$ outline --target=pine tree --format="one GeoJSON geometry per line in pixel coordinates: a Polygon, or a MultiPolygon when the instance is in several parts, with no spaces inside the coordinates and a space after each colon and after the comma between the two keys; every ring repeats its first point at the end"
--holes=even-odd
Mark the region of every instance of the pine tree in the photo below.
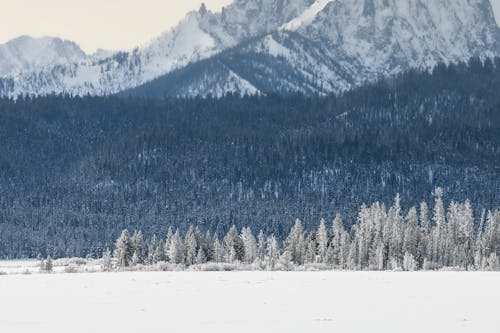
{"type": "Polygon", "coordinates": [[[444,251],[444,247],[446,235],[446,223],[444,206],[442,198],[443,194],[443,190],[439,187],[434,190],[435,202],[433,220],[435,224],[435,227],[433,231],[433,238],[432,261],[441,266],[445,263],[446,259],[445,258],[446,253],[444,251]]]}
{"type": "Polygon", "coordinates": [[[282,270],[289,271],[293,269],[292,255],[291,254],[289,251],[284,251],[282,255],[280,256],[279,261],[279,268],[282,270]]]}
{"type": "Polygon", "coordinates": [[[257,257],[261,263],[265,261],[266,253],[266,239],[264,234],[262,230],[259,233],[258,237],[257,246],[257,257]]]}
{"type": "Polygon", "coordinates": [[[214,255],[213,253],[214,258],[213,260],[217,263],[219,263],[223,261],[224,259],[224,249],[221,244],[217,233],[215,233],[213,239],[213,249],[214,255]]]}
{"type": "Polygon", "coordinates": [[[241,237],[242,242],[243,240],[244,254],[244,262],[250,264],[254,262],[257,256],[257,247],[256,240],[252,233],[251,229],[247,227],[242,230],[241,237]]]}
{"type": "Polygon", "coordinates": [[[102,258],[102,262],[101,269],[106,272],[112,270],[112,262],[111,253],[108,247],[103,253],[102,258]]]}
{"type": "Polygon", "coordinates": [[[327,255],[328,245],[329,241],[328,234],[324,219],[321,219],[320,224],[318,228],[316,238],[318,246],[317,250],[318,254],[318,258],[320,263],[326,263],[327,261],[327,255]]]}
{"type": "Polygon", "coordinates": [[[195,264],[197,255],[198,253],[198,245],[197,238],[195,234],[195,232],[192,226],[190,226],[185,238],[185,251],[186,263],[187,265],[191,265],[195,264]]]}
{"type": "Polygon", "coordinates": [[[201,248],[199,248],[196,259],[196,264],[203,264],[207,262],[207,257],[204,250],[201,248]]]}
{"type": "Polygon", "coordinates": [[[50,254],[47,258],[46,262],[45,263],[45,271],[49,273],[53,271],[53,262],[51,257],[50,254]]]}
{"type": "Polygon", "coordinates": [[[412,254],[408,252],[406,252],[404,256],[403,265],[403,269],[406,271],[416,271],[417,269],[417,264],[412,254]]]}
{"type": "Polygon", "coordinates": [[[284,251],[288,252],[291,257],[291,261],[296,265],[302,265],[304,261],[305,249],[304,228],[303,230],[301,219],[297,219],[294,226],[291,230],[289,234],[285,243],[285,247],[284,251]]]}
{"type": "Polygon", "coordinates": [[[168,248],[168,256],[170,260],[171,263],[178,264],[183,263],[185,259],[183,252],[183,246],[179,230],[177,230],[174,235],[173,235],[168,248]]]}
{"type": "Polygon", "coordinates": [[[498,257],[496,253],[491,253],[491,254],[488,260],[488,269],[491,271],[500,271],[500,265],[498,257]]]}
{"type": "Polygon", "coordinates": [[[164,253],[163,257],[165,261],[171,262],[171,259],[169,254],[170,252],[170,248],[174,234],[172,227],[169,227],[167,233],[167,234],[164,245],[164,253]]]}
{"type": "Polygon", "coordinates": [[[41,259],[39,264],[39,268],[40,272],[45,272],[46,270],[46,264],[44,259],[41,259]]]}
{"type": "Polygon", "coordinates": [[[312,234],[308,239],[307,244],[305,258],[305,263],[315,263],[317,260],[317,246],[315,237],[312,234]]]}
{"type": "Polygon", "coordinates": [[[229,263],[233,263],[242,260],[244,256],[244,251],[242,243],[238,235],[237,227],[233,225],[228,232],[224,238],[224,258],[225,262],[229,263]]]}
{"type": "Polygon", "coordinates": [[[348,252],[348,248],[346,244],[346,238],[345,231],[342,220],[341,215],[337,214],[333,222],[332,229],[332,233],[333,237],[330,246],[330,256],[329,263],[330,263],[337,267],[345,268],[346,248],[348,252]]]}
{"type": "Polygon", "coordinates": [[[117,267],[122,268],[129,267],[132,263],[132,258],[134,254],[134,251],[131,239],[130,238],[129,233],[126,228],[121,234],[121,235],[117,241],[115,247],[115,256],[117,260],[117,267]]]}
{"type": "Polygon", "coordinates": [[[271,235],[267,240],[266,245],[266,257],[267,265],[269,269],[274,270],[278,261],[280,257],[280,253],[279,244],[275,236],[271,235]]]}

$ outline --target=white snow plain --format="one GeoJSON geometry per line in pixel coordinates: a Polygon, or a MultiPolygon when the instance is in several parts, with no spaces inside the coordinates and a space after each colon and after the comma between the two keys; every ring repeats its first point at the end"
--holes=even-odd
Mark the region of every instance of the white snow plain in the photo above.
{"type": "Polygon", "coordinates": [[[499,310],[500,306],[500,273],[434,272],[403,273],[383,272],[147,272],[123,273],[0,275],[0,332],[16,333],[21,332],[121,332],[253,332],[399,332],[443,332],[500,332],[499,310]]]}

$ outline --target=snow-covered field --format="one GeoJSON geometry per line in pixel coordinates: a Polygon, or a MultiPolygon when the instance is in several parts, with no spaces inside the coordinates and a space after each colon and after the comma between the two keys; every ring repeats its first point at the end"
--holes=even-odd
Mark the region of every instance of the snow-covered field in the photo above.
{"type": "Polygon", "coordinates": [[[137,272],[118,273],[0,275],[0,332],[121,332],[307,332],[440,332],[500,332],[498,313],[500,306],[500,273],[432,272],[407,273],[373,272],[137,272]]]}

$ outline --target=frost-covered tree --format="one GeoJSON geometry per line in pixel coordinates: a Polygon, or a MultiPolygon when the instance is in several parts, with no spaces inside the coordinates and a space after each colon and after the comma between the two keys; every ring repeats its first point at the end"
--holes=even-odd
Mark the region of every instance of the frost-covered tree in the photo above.
{"type": "Polygon", "coordinates": [[[147,255],[147,251],[143,236],[142,231],[135,231],[131,239],[133,249],[135,258],[134,263],[135,265],[144,263],[146,261],[147,255]]]}
{"type": "Polygon", "coordinates": [[[499,271],[500,269],[500,264],[498,256],[496,253],[491,253],[491,254],[488,260],[488,269],[491,271],[499,271]]]}
{"type": "Polygon", "coordinates": [[[168,254],[169,260],[171,263],[178,264],[182,263],[186,260],[185,259],[183,251],[183,246],[182,241],[179,230],[177,230],[173,236],[168,247],[168,254]]]}
{"type": "Polygon", "coordinates": [[[260,262],[264,262],[265,261],[266,253],[266,236],[265,236],[263,231],[261,230],[258,235],[257,242],[257,257],[260,262]]]}
{"type": "Polygon", "coordinates": [[[280,247],[278,242],[275,236],[271,235],[272,236],[269,236],[266,242],[266,259],[267,267],[272,270],[276,267],[276,263],[277,264],[280,257],[280,247]]]}
{"type": "MultiPolygon", "coordinates": [[[[429,270],[450,267],[457,269],[497,270],[500,251],[500,211],[484,211],[478,221],[474,220],[472,205],[468,200],[462,203],[451,201],[447,210],[444,209],[441,189],[434,190],[435,202],[431,223],[426,202],[420,204],[420,214],[414,206],[404,213],[398,195],[391,207],[386,208],[385,204],[376,202],[370,206],[362,205],[359,212],[357,222],[349,231],[345,228],[339,215],[337,215],[330,230],[326,229],[324,220],[320,220],[317,229],[305,230],[298,218],[283,243],[273,235],[268,237],[261,231],[256,240],[250,228],[243,228],[239,236],[236,226],[232,226],[225,236],[221,245],[217,234],[207,232],[204,236],[199,229],[192,226],[188,228],[184,243],[178,229],[175,233],[170,230],[164,243],[154,236],[147,245],[139,231],[130,237],[125,229],[116,243],[115,254],[118,268],[126,267],[140,262],[138,248],[148,248],[150,265],[156,263],[160,253],[172,263],[191,265],[209,262],[247,263],[258,269],[290,269],[313,263],[323,263],[337,269],[358,270],[404,270],[411,271],[421,269],[429,270]],[[165,249],[161,248],[165,243],[165,249]]],[[[41,270],[45,269],[46,262],[42,261],[41,270]]]]}
{"type": "Polygon", "coordinates": [[[257,256],[257,245],[255,237],[254,237],[250,228],[247,227],[242,229],[242,231],[241,236],[240,236],[243,243],[244,251],[244,262],[249,264],[254,262],[257,256]]]}
{"type": "Polygon", "coordinates": [[[196,264],[203,264],[207,262],[207,257],[203,248],[199,248],[196,258],[196,264]]]}
{"type": "Polygon", "coordinates": [[[213,239],[213,260],[217,263],[219,263],[223,261],[225,252],[224,249],[219,240],[218,234],[216,233],[215,232],[213,239]]]}
{"type": "Polygon", "coordinates": [[[114,255],[117,260],[117,264],[116,262],[117,267],[122,268],[128,267],[132,265],[132,259],[135,251],[129,233],[127,229],[122,231],[121,235],[116,242],[114,255]]]}
{"type": "Polygon", "coordinates": [[[102,260],[101,269],[106,272],[112,270],[112,259],[111,252],[108,247],[103,253],[102,258],[102,260]]]}
{"type": "Polygon", "coordinates": [[[174,232],[172,228],[173,227],[169,227],[167,233],[165,241],[163,248],[164,252],[163,259],[167,261],[171,262],[169,254],[170,250],[170,246],[172,242],[174,236],[174,232]]]}
{"type": "Polygon", "coordinates": [[[403,265],[403,269],[406,271],[416,271],[418,267],[413,255],[411,253],[407,252],[406,252],[404,256],[403,265]]]}
{"type": "Polygon", "coordinates": [[[439,265],[443,265],[447,261],[445,249],[446,237],[446,222],[444,205],[442,200],[443,192],[442,188],[436,188],[434,192],[435,199],[435,203],[433,215],[433,219],[435,226],[432,237],[432,255],[431,259],[435,264],[439,265]]]}
{"type": "Polygon", "coordinates": [[[185,249],[186,264],[188,265],[192,265],[196,262],[196,258],[198,253],[198,243],[194,228],[190,226],[187,233],[185,237],[184,245],[185,249]]]}
{"type": "Polygon", "coordinates": [[[244,257],[244,249],[243,244],[241,240],[238,236],[238,232],[236,226],[233,225],[228,232],[224,238],[224,258],[225,262],[229,263],[233,263],[238,261],[242,261],[244,257]]]}
{"type": "Polygon", "coordinates": [[[290,252],[288,251],[284,251],[282,255],[281,255],[279,259],[278,264],[279,269],[287,271],[292,270],[293,268],[292,256],[290,252]]]}
{"type": "Polygon", "coordinates": [[[306,252],[304,260],[305,263],[313,263],[317,262],[317,242],[315,236],[311,234],[308,238],[307,241],[306,252]]]}
{"type": "Polygon", "coordinates": [[[327,259],[327,253],[329,240],[328,233],[326,226],[325,220],[321,218],[320,224],[318,228],[316,237],[317,243],[318,261],[322,263],[326,263],[327,259]]]}
{"type": "Polygon", "coordinates": [[[45,271],[49,273],[53,271],[53,261],[50,255],[47,258],[46,262],[45,263],[45,271]]]}
{"type": "Polygon", "coordinates": [[[292,262],[297,265],[303,265],[306,247],[304,236],[304,231],[301,220],[297,219],[294,226],[291,231],[287,238],[285,243],[285,247],[284,251],[288,253],[291,257],[292,262]]]}

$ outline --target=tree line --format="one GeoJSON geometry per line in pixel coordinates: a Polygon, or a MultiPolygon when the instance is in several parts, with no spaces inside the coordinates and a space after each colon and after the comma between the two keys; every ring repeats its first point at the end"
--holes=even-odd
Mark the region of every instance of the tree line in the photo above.
{"type": "Polygon", "coordinates": [[[125,229],[116,242],[113,254],[107,249],[103,255],[103,265],[107,270],[131,268],[135,266],[156,265],[161,262],[179,265],[177,269],[210,263],[240,264],[258,270],[292,269],[315,264],[334,269],[347,270],[402,270],[409,271],[451,268],[463,270],[500,270],[499,260],[500,252],[500,211],[483,211],[476,224],[471,204],[468,200],[462,203],[452,201],[446,211],[443,201],[441,187],[434,191],[435,202],[431,211],[425,201],[405,212],[401,207],[399,194],[390,208],[378,201],[370,206],[363,205],[358,214],[357,223],[349,230],[345,228],[341,216],[337,215],[330,225],[323,219],[315,230],[307,231],[298,218],[283,242],[274,235],[267,235],[261,230],[256,236],[249,227],[243,228],[240,233],[234,224],[221,239],[217,233],[203,232],[197,227],[190,226],[184,236],[178,229],[169,228],[165,238],[154,236],[146,242],[140,230],[131,234],[125,229]]]}

